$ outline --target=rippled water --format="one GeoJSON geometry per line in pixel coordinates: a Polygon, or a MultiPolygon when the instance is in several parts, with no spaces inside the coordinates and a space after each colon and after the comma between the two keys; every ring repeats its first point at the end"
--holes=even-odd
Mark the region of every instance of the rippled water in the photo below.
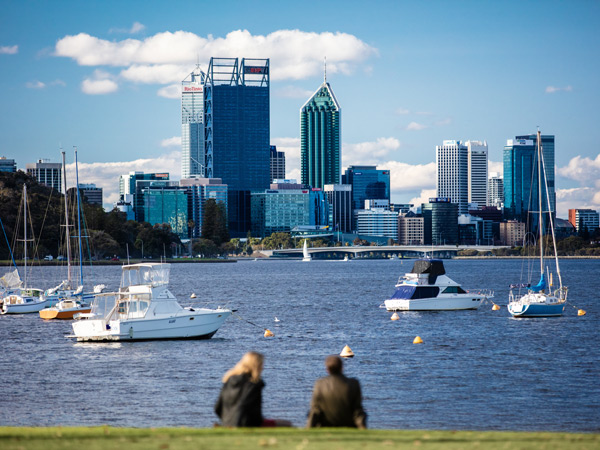
{"type": "MultiPolygon", "coordinates": [[[[166,341],[123,343],[77,343],[64,337],[72,332],[69,321],[44,322],[36,315],[0,316],[0,378],[0,425],[109,425],[142,427],[171,426],[208,427],[217,421],[212,409],[220,388],[220,377],[249,349],[265,353],[264,416],[289,419],[296,425],[303,427],[314,381],[324,374],[323,361],[326,355],[339,352],[347,343],[357,356],[346,362],[345,372],[360,379],[370,428],[433,429],[600,431],[599,280],[600,260],[566,260],[560,263],[573,306],[587,310],[587,315],[578,318],[576,308],[568,306],[563,317],[542,319],[511,319],[505,307],[496,312],[486,303],[478,311],[424,313],[404,312],[396,322],[379,306],[391,292],[400,273],[411,270],[412,261],[363,261],[245,261],[232,264],[173,264],[170,288],[183,305],[226,305],[237,309],[245,321],[232,316],[210,341],[166,341]],[[261,328],[250,325],[247,321],[272,330],[276,338],[265,339],[261,328]],[[416,335],[423,337],[424,345],[411,344],[416,335]]],[[[521,260],[486,260],[445,261],[447,274],[468,289],[485,288],[496,290],[495,302],[506,306],[509,282],[520,281],[521,260]]],[[[103,282],[113,288],[119,285],[120,267],[104,266],[93,269],[94,282],[103,282]]],[[[60,278],[59,268],[39,268],[36,277],[47,287],[60,278]]]]}

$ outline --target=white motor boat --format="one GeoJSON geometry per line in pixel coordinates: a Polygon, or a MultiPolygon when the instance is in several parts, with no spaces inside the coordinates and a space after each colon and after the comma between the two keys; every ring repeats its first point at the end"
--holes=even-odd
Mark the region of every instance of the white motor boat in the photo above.
{"type": "Polygon", "coordinates": [[[121,286],[118,292],[99,294],[94,299],[91,312],[75,315],[73,325],[74,337],[79,341],[124,341],[170,339],[208,339],[214,335],[232,311],[228,309],[214,309],[182,307],[168,288],[170,264],[158,263],[142,263],[123,266],[121,286]]]}
{"type": "Polygon", "coordinates": [[[392,297],[384,302],[387,311],[426,311],[459,310],[477,309],[485,297],[491,297],[491,294],[472,293],[464,290],[461,286],[446,275],[442,260],[422,259],[416,261],[411,272],[406,274],[399,279],[392,297]]]}

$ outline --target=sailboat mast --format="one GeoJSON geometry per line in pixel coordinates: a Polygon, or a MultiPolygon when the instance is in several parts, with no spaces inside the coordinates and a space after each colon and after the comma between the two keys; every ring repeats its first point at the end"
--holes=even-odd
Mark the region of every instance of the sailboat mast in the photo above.
{"type": "Polygon", "coordinates": [[[27,287],[27,192],[26,183],[23,186],[23,200],[24,222],[24,286],[27,287]]]}
{"type": "Polygon", "coordinates": [[[65,153],[63,150],[62,155],[63,170],[64,190],[65,216],[66,236],[67,255],[68,275],[68,284],[70,289],[72,287],[71,264],[70,234],[69,231],[68,209],[67,194],[67,185],[66,170],[65,157],[65,153]]]}
{"type": "Polygon", "coordinates": [[[76,180],[77,202],[77,207],[78,229],[79,258],[80,276],[80,283],[83,287],[83,274],[82,251],[81,228],[81,213],[80,215],[81,208],[80,195],[78,175],[78,166],[77,151],[77,147],[75,147],[75,153],[76,175],[76,180]]]}
{"type": "Polygon", "coordinates": [[[541,160],[541,133],[538,128],[537,135],[537,155],[538,177],[538,214],[539,220],[538,224],[539,232],[540,254],[540,268],[542,277],[544,273],[543,254],[544,256],[543,241],[543,225],[542,202],[542,191],[541,160]]]}

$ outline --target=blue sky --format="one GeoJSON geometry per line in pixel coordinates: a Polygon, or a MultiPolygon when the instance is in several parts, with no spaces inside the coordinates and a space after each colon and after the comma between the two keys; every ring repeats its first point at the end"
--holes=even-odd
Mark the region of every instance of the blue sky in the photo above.
{"type": "Polygon", "coordinates": [[[133,170],[169,170],[176,180],[180,171],[180,82],[193,68],[198,58],[204,69],[209,57],[271,57],[271,141],[287,155],[288,177],[299,178],[299,108],[323,80],[322,59],[326,55],[328,79],[342,107],[342,168],[350,164],[375,164],[392,171],[392,202],[417,202],[435,194],[435,147],[445,139],[487,140],[491,171],[501,170],[502,149],[507,140],[518,134],[534,133],[539,125],[543,133],[556,135],[557,197],[559,215],[565,218],[567,207],[600,208],[599,90],[600,56],[600,1],[507,1],[499,2],[373,1],[284,2],[278,1],[163,2],[151,1],[4,1],[0,18],[0,155],[16,159],[19,167],[43,157],[59,162],[61,145],[72,162],[72,146],[79,146],[80,180],[103,186],[107,204],[117,199],[118,175],[133,170]]]}

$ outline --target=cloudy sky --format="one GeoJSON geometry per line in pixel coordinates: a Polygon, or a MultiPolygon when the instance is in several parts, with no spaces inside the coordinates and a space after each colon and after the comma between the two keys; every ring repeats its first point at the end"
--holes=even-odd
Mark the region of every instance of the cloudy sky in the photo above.
{"type": "Polygon", "coordinates": [[[211,56],[271,58],[271,142],[287,153],[287,178],[299,178],[299,108],[323,81],[323,58],[327,57],[327,77],[342,107],[343,170],[349,164],[374,164],[392,171],[392,202],[419,202],[435,194],[435,147],[445,139],[488,141],[491,171],[501,171],[502,149],[508,138],[540,130],[556,136],[557,199],[559,216],[566,217],[568,207],[600,208],[600,134],[598,105],[600,101],[600,1],[514,1],[492,2],[464,1],[308,1],[290,3],[278,1],[163,2],[153,1],[7,1],[1,3],[0,26],[0,156],[16,159],[19,167],[41,158],[59,161],[61,146],[71,162],[73,145],[79,148],[80,182],[95,183],[104,188],[106,207],[117,198],[119,175],[132,171],[169,171],[174,180],[180,176],[180,82],[198,63],[205,69],[211,56]]]}

